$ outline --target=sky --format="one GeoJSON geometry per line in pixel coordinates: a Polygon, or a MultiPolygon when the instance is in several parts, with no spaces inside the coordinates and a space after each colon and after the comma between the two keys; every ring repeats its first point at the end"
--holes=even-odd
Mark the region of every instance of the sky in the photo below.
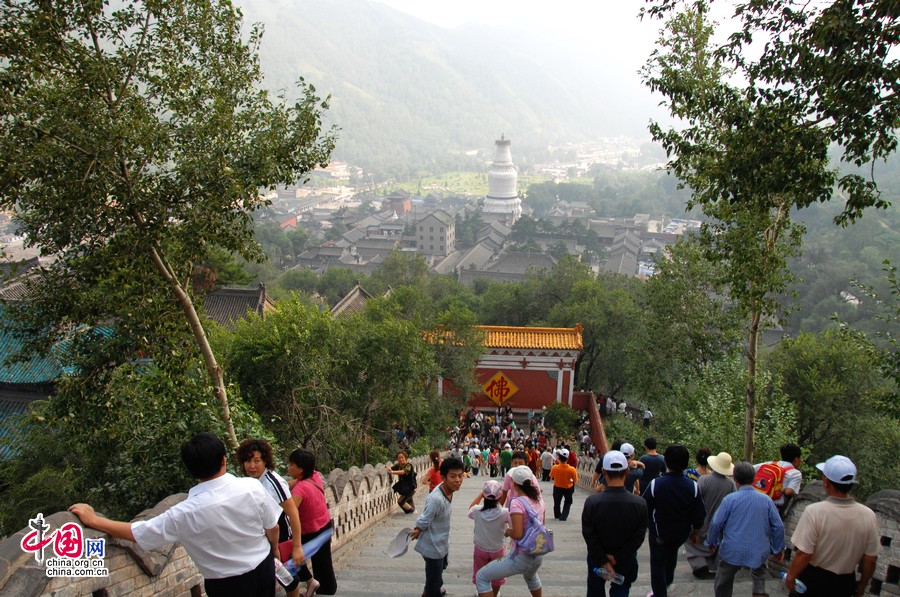
{"type": "Polygon", "coordinates": [[[624,102],[638,112],[637,120],[645,124],[650,118],[665,119],[665,111],[657,106],[662,97],[654,96],[641,82],[637,72],[643,65],[652,51],[659,34],[660,22],[653,20],[641,20],[637,17],[644,0],[557,0],[552,3],[542,0],[377,0],[402,12],[443,27],[452,28],[469,22],[494,26],[509,26],[556,38],[562,43],[571,44],[585,60],[586,69],[596,68],[598,76],[614,82],[612,93],[624,98],[624,102]]]}

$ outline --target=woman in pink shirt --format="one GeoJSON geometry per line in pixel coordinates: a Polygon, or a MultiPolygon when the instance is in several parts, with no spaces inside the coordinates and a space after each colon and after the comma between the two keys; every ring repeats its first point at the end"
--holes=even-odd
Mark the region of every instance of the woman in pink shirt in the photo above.
{"type": "MultiPolygon", "coordinates": [[[[297,449],[289,455],[288,473],[294,480],[291,491],[292,497],[298,508],[302,528],[301,542],[305,544],[327,530],[333,528],[333,522],[327,507],[322,476],[316,469],[316,457],[310,451],[297,449]]],[[[333,567],[330,539],[310,558],[318,585],[315,590],[307,592],[306,597],[311,597],[314,592],[324,595],[334,595],[338,589],[333,567]]]]}
{"type": "Polygon", "coordinates": [[[542,597],[542,584],[537,572],[543,561],[543,555],[536,556],[517,552],[517,542],[524,536],[526,531],[531,525],[531,516],[528,511],[533,512],[537,519],[543,521],[545,516],[545,508],[543,500],[534,483],[534,476],[527,466],[518,466],[511,469],[509,474],[520,496],[512,500],[509,507],[511,526],[505,532],[506,536],[513,539],[506,556],[501,559],[492,561],[476,572],[476,588],[480,597],[496,597],[493,584],[500,579],[515,575],[522,574],[532,597],[542,597]]]}

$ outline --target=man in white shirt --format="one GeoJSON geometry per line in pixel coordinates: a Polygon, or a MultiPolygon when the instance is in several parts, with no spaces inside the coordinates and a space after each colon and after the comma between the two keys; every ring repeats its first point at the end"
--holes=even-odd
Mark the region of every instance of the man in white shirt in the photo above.
{"type": "Polygon", "coordinates": [[[205,579],[204,587],[209,597],[236,595],[270,597],[274,592],[274,556],[279,534],[278,519],[282,511],[256,479],[235,477],[226,472],[225,444],[211,433],[200,433],[182,446],[181,457],[188,469],[199,483],[189,490],[188,498],[152,519],[131,523],[110,520],[97,515],[89,504],[75,504],[68,509],[85,525],[118,538],[133,541],[144,549],[152,550],[174,542],[181,542],[205,579]]]}

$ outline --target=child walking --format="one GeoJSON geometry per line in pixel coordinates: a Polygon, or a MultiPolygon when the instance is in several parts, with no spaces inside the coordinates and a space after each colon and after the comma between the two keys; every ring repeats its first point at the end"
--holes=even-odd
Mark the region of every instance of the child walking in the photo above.
{"type": "MultiPolygon", "coordinates": [[[[475,576],[479,570],[491,561],[502,558],[505,553],[504,544],[506,528],[510,522],[509,510],[498,503],[502,489],[501,485],[498,481],[490,480],[484,484],[482,493],[483,501],[481,505],[474,505],[470,508],[468,516],[475,521],[474,534],[473,575],[473,583],[475,583],[475,576]]],[[[494,597],[498,595],[501,586],[507,581],[504,577],[492,582],[494,597]]]]}

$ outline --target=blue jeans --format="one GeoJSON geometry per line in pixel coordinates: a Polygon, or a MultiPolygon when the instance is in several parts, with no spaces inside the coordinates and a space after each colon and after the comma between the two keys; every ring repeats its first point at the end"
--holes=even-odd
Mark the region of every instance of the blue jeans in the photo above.
{"type": "Polygon", "coordinates": [[[493,592],[491,581],[509,577],[518,574],[522,574],[529,590],[533,592],[541,588],[542,584],[537,572],[543,562],[543,556],[533,556],[510,551],[504,558],[491,562],[479,570],[476,576],[476,590],[480,593],[493,592]]]}
{"type": "Polygon", "coordinates": [[[651,584],[653,597],[667,597],[667,587],[672,584],[678,556],[678,550],[687,538],[677,541],[660,538],[651,533],[649,537],[651,584]]]}
{"type": "MultiPolygon", "coordinates": [[[[636,553],[626,559],[618,560],[614,567],[615,571],[624,576],[624,582],[620,585],[610,582],[609,597],[628,597],[631,586],[638,576],[638,564],[637,555],[636,553]]],[[[590,554],[587,557],[588,575],[587,584],[587,597],[606,597],[606,589],[605,591],[606,580],[602,578],[593,572],[595,568],[599,567],[599,563],[592,560],[590,554]]]]}
{"type": "Polygon", "coordinates": [[[440,597],[440,591],[443,586],[442,573],[447,568],[448,562],[447,556],[435,559],[424,557],[425,563],[425,586],[424,593],[425,597],[440,597]]]}

